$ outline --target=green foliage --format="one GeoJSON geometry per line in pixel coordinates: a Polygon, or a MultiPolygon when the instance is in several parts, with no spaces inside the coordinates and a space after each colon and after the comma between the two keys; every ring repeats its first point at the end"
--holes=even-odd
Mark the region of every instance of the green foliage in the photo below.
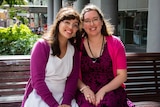
{"type": "Polygon", "coordinates": [[[9,12],[9,16],[12,20],[12,18],[17,16],[17,12],[15,8],[10,8],[9,12]]]}
{"type": "Polygon", "coordinates": [[[0,28],[0,39],[1,37],[0,44],[1,44],[0,49],[0,55],[29,55],[32,48],[34,44],[37,40],[39,38],[38,35],[35,34],[31,32],[31,31],[27,26],[22,24],[18,26],[16,23],[13,27],[4,28],[0,28]]]}
{"type": "Polygon", "coordinates": [[[18,18],[22,24],[26,24],[26,26],[29,22],[27,18],[25,17],[17,16],[17,20],[18,18]]]}
{"type": "Polygon", "coordinates": [[[4,0],[7,2],[7,5],[8,3],[11,8],[13,5],[25,5],[25,1],[23,0],[4,0]]]}
{"type": "Polygon", "coordinates": [[[28,3],[24,0],[0,0],[0,5],[7,4],[8,4],[10,8],[14,6],[15,5],[26,5],[28,3]]]}
{"type": "Polygon", "coordinates": [[[23,23],[21,24],[28,24],[29,23],[27,17],[17,16],[17,13],[27,13],[27,11],[21,9],[17,10],[16,8],[12,7],[9,9],[9,17],[12,19],[15,17],[23,23]]]}

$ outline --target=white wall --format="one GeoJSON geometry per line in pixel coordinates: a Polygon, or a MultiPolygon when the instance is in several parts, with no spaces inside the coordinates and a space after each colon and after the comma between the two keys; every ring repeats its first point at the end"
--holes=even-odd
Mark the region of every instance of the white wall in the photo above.
{"type": "Polygon", "coordinates": [[[100,8],[101,8],[101,0],[90,0],[90,2],[94,4],[100,8]]]}
{"type": "Polygon", "coordinates": [[[129,10],[134,10],[143,11],[147,11],[148,5],[148,0],[118,0],[119,10],[119,11],[123,11],[126,10],[124,11],[129,10]]]}

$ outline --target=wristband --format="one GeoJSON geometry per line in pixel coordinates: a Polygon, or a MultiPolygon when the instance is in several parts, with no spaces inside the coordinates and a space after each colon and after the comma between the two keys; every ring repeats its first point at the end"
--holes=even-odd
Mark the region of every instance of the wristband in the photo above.
{"type": "Polygon", "coordinates": [[[88,88],[90,87],[86,85],[80,89],[81,93],[83,93],[83,90],[87,88],[88,88]]]}

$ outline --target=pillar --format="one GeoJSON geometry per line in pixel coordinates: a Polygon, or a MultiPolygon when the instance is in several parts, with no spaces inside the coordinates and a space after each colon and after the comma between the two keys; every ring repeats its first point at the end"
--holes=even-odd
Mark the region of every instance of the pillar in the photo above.
{"type": "Polygon", "coordinates": [[[118,35],[118,0],[101,0],[101,9],[104,14],[105,18],[110,19],[110,22],[113,23],[111,24],[115,26],[115,33],[113,34],[118,35]]]}
{"type": "Polygon", "coordinates": [[[47,14],[47,25],[50,26],[53,22],[53,20],[54,16],[53,18],[54,14],[54,0],[48,0],[47,14]]]}
{"type": "Polygon", "coordinates": [[[76,0],[74,3],[73,7],[80,13],[84,6],[89,3],[90,0],[76,0]]]}
{"type": "Polygon", "coordinates": [[[147,52],[160,52],[160,11],[159,13],[160,9],[160,5],[159,7],[160,1],[160,0],[149,0],[148,5],[148,21],[147,36],[147,52]]]}
{"type": "Polygon", "coordinates": [[[62,9],[62,0],[54,0],[54,6],[53,4],[54,10],[54,19],[55,19],[57,14],[60,9],[61,7],[62,9]]]}

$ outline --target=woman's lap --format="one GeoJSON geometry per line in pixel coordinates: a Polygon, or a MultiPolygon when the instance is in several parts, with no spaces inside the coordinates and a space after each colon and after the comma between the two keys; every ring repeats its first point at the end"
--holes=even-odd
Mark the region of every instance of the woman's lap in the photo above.
{"type": "MultiPolygon", "coordinates": [[[[125,89],[120,88],[115,91],[112,91],[108,93],[104,96],[103,100],[101,100],[100,105],[99,103],[98,107],[128,107],[127,102],[126,94],[124,90],[125,89]]],[[[83,93],[79,93],[77,97],[77,103],[78,103],[80,107],[95,107],[95,106],[91,104],[87,101],[85,99],[83,93]]]]}

